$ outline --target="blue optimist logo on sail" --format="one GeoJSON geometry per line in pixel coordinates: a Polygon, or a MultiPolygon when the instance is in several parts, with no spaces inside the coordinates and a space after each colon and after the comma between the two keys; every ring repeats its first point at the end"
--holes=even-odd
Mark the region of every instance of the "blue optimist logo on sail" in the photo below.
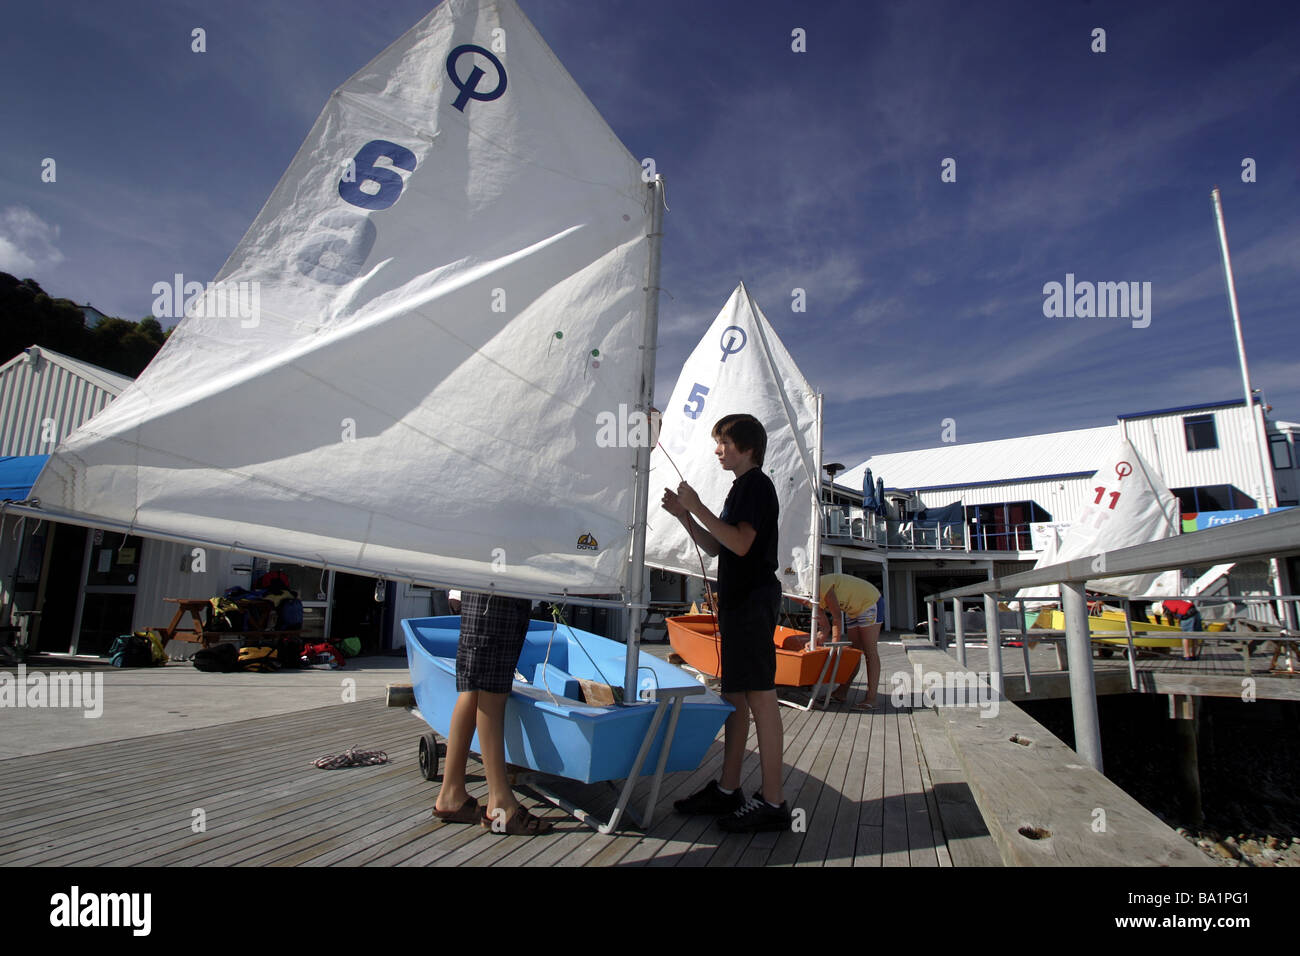
{"type": "Polygon", "coordinates": [[[446,66],[451,83],[460,91],[452,106],[459,111],[463,112],[470,99],[488,102],[497,99],[505,93],[507,83],[506,72],[500,60],[485,48],[472,44],[464,44],[453,49],[448,56],[446,66]],[[487,73],[475,63],[462,81],[457,71],[459,59],[472,54],[476,54],[487,59],[496,72],[496,83],[489,91],[480,91],[478,87],[481,80],[487,73]]]}
{"type": "Polygon", "coordinates": [[[1151,282],[1076,282],[1074,273],[1067,273],[1064,284],[1053,281],[1043,285],[1043,315],[1049,318],[1130,318],[1133,328],[1147,328],[1151,321],[1151,282]]]}

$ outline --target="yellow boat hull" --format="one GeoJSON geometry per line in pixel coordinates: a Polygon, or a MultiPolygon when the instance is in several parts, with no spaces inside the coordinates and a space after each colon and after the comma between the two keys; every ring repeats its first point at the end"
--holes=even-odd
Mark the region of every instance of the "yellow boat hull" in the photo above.
{"type": "MultiPolygon", "coordinates": [[[[1118,632],[1116,638],[1101,638],[1105,644],[1127,645],[1125,617],[1121,611],[1104,610],[1101,615],[1089,615],[1089,632],[1094,635],[1118,632]]],[[[1182,648],[1182,637],[1154,637],[1149,634],[1134,636],[1134,646],[1146,648],[1182,648]]],[[[1061,630],[1065,629],[1064,612],[1057,609],[1044,609],[1034,623],[1034,627],[1061,630]]],[[[1159,633],[1167,632],[1181,635],[1181,627],[1139,621],[1134,623],[1135,630],[1159,633]]]]}

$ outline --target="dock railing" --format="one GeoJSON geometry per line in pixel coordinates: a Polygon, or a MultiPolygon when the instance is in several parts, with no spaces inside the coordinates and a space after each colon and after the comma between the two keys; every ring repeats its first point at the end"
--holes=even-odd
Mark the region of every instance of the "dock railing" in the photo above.
{"type": "MultiPolygon", "coordinates": [[[[926,598],[929,620],[935,623],[931,637],[942,650],[949,645],[940,601],[953,602],[959,661],[966,666],[961,599],[979,597],[983,602],[988,652],[989,684],[999,699],[1004,693],[998,601],[1003,594],[1012,600],[1019,589],[1059,584],[1064,615],[1070,692],[1077,754],[1099,772],[1103,770],[1085,583],[1111,577],[1158,572],[1185,566],[1277,558],[1300,553],[1300,509],[1292,509],[1206,530],[1035,569],[947,591],[926,598]]],[[[1296,596],[1283,594],[1264,598],[1250,597],[1237,599],[1278,602],[1278,617],[1288,627],[1276,636],[1290,638],[1296,629],[1296,596]]],[[[1027,640],[1021,640],[1028,680],[1027,640]]],[[[1130,653],[1130,677],[1136,683],[1133,660],[1130,653]]],[[[1225,597],[1207,596],[1202,600],[1223,601],[1225,597]]],[[[1026,633],[1022,612],[1019,630],[1026,633]]],[[[1188,636],[1204,639],[1200,632],[1188,636]]],[[[1132,633],[1131,617],[1126,632],[1132,633]]]]}

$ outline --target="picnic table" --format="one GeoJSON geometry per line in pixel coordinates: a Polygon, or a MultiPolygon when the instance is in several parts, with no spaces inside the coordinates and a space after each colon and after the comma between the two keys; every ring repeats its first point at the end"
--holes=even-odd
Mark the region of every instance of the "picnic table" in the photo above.
{"type": "Polygon", "coordinates": [[[211,639],[258,636],[295,637],[301,634],[300,629],[286,630],[274,630],[270,628],[271,613],[276,607],[275,603],[265,599],[243,598],[235,600],[238,609],[244,613],[248,627],[242,630],[218,630],[209,625],[205,632],[204,615],[212,607],[210,599],[163,598],[167,602],[179,605],[170,623],[166,627],[158,628],[165,646],[168,641],[175,639],[185,614],[190,614],[193,628],[189,631],[180,630],[183,639],[187,639],[191,632],[203,647],[208,647],[211,639]]]}

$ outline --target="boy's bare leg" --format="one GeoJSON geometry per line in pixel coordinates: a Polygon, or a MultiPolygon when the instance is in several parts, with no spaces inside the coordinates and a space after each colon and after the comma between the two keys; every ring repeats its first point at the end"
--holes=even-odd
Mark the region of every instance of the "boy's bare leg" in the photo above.
{"type": "Polygon", "coordinates": [[[466,768],[470,745],[476,726],[478,707],[478,691],[460,692],[454,706],[447,741],[447,749],[442,767],[442,782],[435,804],[438,810],[453,811],[459,809],[469,798],[465,785],[466,768]]]}
{"type": "Polygon", "coordinates": [[[515,814],[519,806],[518,802],[509,783],[504,746],[504,715],[509,694],[480,691],[478,695],[477,724],[482,759],[488,781],[489,791],[487,810],[490,822],[501,821],[502,825],[515,814]]]}
{"type": "Polygon", "coordinates": [[[782,787],[783,729],[777,695],[774,689],[766,691],[753,691],[747,693],[749,708],[753,715],[756,726],[762,775],[762,791],[764,799],[771,804],[779,806],[784,802],[782,787]]]}
{"type": "Polygon", "coordinates": [[[734,707],[733,712],[728,716],[724,725],[724,760],[720,783],[722,789],[735,790],[740,786],[742,766],[748,734],[750,710],[746,692],[723,694],[724,699],[734,707]]]}

